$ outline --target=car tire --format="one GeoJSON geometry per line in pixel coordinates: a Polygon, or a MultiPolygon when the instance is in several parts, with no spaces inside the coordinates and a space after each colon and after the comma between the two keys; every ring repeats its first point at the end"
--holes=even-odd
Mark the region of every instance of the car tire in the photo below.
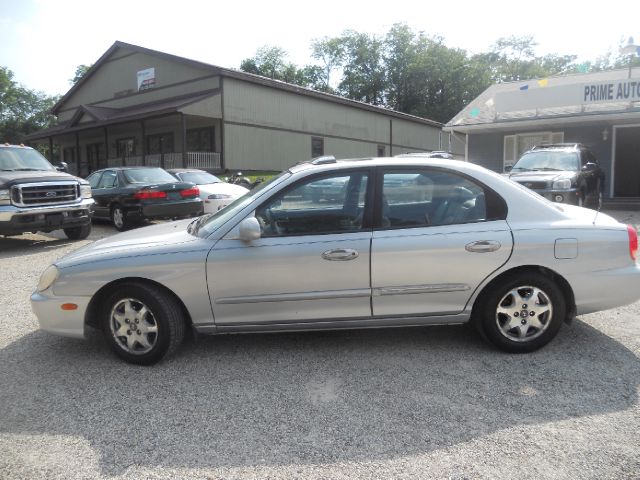
{"type": "Polygon", "coordinates": [[[114,205],[111,209],[110,218],[111,216],[111,221],[116,230],[121,231],[121,232],[126,230],[130,227],[130,223],[127,217],[126,211],[119,205],[114,205]]]}
{"type": "Polygon", "coordinates": [[[480,324],[485,335],[489,341],[502,350],[512,353],[524,353],[534,351],[544,346],[556,336],[566,315],[566,302],[562,292],[555,282],[540,273],[527,272],[505,276],[489,286],[479,300],[480,324]]]}
{"type": "Polygon", "coordinates": [[[66,236],[70,240],[81,240],[85,239],[90,235],[92,227],[91,223],[77,227],[73,227],[65,228],[63,230],[66,236]]]}
{"type": "Polygon", "coordinates": [[[103,304],[102,328],[112,350],[121,358],[130,363],[141,365],[151,365],[174,353],[183,341],[185,330],[185,319],[178,301],[161,288],[140,282],[133,282],[120,285],[112,291],[103,304]]]}

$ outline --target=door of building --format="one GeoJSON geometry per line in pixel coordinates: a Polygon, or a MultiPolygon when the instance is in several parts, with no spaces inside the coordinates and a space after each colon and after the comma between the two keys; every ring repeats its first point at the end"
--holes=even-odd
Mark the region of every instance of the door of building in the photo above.
{"type": "Polygon", "coordinates": [[[631,127],[617,127],[616,131],[614,159],[615,157],[614,194],[617,197],[640,197],[640,126],[633,126],[631,127]]]}

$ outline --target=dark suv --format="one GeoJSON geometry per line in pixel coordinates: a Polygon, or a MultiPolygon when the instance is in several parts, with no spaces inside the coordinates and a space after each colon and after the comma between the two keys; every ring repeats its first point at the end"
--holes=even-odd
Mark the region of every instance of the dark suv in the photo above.
{"type": "Polygon", "coordinates": [[[536,146],[522,155],[513,167],[506,169],[510,178],[552,201],[596,208],[601,208],[605,175],[593,153],[586,146],[576,143],[569,144],[556,144],[536,146]]]}

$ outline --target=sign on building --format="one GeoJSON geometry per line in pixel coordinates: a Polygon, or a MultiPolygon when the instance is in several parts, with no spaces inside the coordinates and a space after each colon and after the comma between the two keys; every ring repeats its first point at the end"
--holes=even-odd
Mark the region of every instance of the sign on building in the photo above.
{"type": "Polygon", "coordinates": [[[155,68],[151,67],[153,68],[148,68],[137,72],[137,81],[138,91],[146,90],[155,86],[156,79],[155,78],[155,68]]]}

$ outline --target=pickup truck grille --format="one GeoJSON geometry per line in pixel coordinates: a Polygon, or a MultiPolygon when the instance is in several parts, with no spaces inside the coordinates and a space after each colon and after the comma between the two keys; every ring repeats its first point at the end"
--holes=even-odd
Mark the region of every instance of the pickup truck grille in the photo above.
{"type": "Polygon", "coordinates": [[[52,182],[34,183],[15,185],[12,188],[12,203],[17,206],[22,207],[50,205],[56,205],[69,203],[73,203],[80,200],[80,192],[79,183],[72,181],[67,182],[52,182]]]}

